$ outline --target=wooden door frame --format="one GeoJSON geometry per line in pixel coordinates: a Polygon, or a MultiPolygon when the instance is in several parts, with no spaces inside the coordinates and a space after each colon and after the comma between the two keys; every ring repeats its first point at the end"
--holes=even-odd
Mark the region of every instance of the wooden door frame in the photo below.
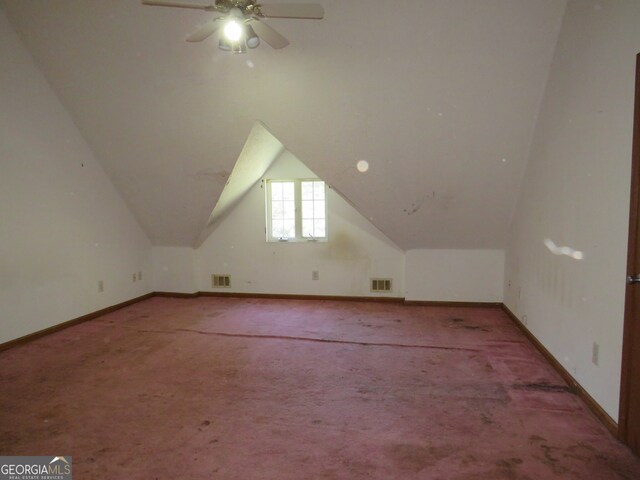
{"type": "MultiPolygon", "coordinates": [[[[631,178],[630,212],[627,269],[627,275],[637,275],[638,256],[640,251],[637,247],[637,242],[640,237],[640,224],[638,204],[640,197],[640,52],[636,58],[636,69],[633,138],[631,178]]],[[[628,436],[628,429],[627,422],[630,404],[630,384],[632,379],[631,370],[633,333],[635,328],[640,328],[640,324],[636,324],[637,318],[640,318],[640,312],[635,313],[634,295],[640,295],[637,290],[640,286],[626,285],[625,306],[621,379],[620,402],[618,429],[618,435],[621,440],[627,442],[628,436]],[[633,287],[637,293],[632,292],[633,287]]]]}

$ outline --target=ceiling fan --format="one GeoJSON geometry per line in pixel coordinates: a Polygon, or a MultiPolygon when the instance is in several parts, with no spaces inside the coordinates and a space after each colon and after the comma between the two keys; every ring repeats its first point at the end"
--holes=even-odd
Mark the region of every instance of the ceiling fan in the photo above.
{"type": "Polygon", "coordinates": [[[260,4],[255,0],[217,0],[209,4],[183,3],[179,2],[159,0],[142,0],[143,5],[193,9],[223,13],[221,17],[216,17],[201,26],[187,37],[187,42],[199,42],[205,40],[217,31],[223,29],[219,41],[219,48],[236,53],[246,53],[247,48],[256,48],[262,39],[275,49],[285,48],[290,42],[274,29],[260,19],[265,18],[323,19],[324,9],[320,4],[288,3],[260,4]]]}

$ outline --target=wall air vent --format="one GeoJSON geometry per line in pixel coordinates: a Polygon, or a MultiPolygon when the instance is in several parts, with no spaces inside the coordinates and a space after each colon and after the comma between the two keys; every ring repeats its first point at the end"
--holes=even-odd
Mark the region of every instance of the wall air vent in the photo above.
{"type": "Polygon", "coordinates": [[[392,279],[371,279],[371,291],[375,293],[390,292],[392,291],[392,279]]]}
{"type": "Polygon", "coordinates": [[[212,287],[215,288],[231,288],[230,275],[226,274],[212,274],[212,287]]]}

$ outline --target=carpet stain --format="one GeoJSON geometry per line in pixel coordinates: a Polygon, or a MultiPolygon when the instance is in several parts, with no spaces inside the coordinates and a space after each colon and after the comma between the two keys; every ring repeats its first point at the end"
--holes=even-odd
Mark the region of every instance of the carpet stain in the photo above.
{"type": "Polygon", "coordinates": [[[524,384],[515,384],[511,385],[511,389],[517,390],[534,391],[550,393],[568,393],[575,394],[575,392],[570,386],[566,385],[553,385],[545,383],[528,383],[524,384]]]}
{"type": "Polygon", "coordinates": [[[490,332],[491,330],[487,328],[482,326],[476,325],[463,318],[456,317],[449,319],[449,328],[460,328],[466,330],[473,331],[490,332]]]}
{"type": "Polygon", "coordinates": [[[427,446],[411,444],[395,444],[388,448],[387,453],[397,466],[403,470],[417,473],[428,467],[433,467],[441,460],[450,456],[457,452],[457,448],[453,446],[427,446]]]}
{"type": "Polygon", "coordinates": [[[500,473],[496,478],[512,480],[518,480],[523,478],[519,473],[519,466],[523,463],[523,459],[517,458],[511,458],[499,460],[495,463],[498,468],[500,473]]]}
{"type": "Polygon", "coordinates": [[[540,449],[542,450],[543,454],[542,462],[547,465],[551,468],[554,474],[558,475],[562,475],[568,473],[569,469],[560,464],[560,459],[554,456],[554,452],[559,449],[555,447],[550,446],[546,444],[541,444],[540,449]]]}
{"type": "Polygon", "coordinates": [[[529,438],[530,443],[534,444],[532,443],[546,442],[547,440],[546,438],[536,435],[531,435],[529,438]]]}
{"type": "Polygon", "coordinates": [[[485,413],[481,413],[480,417],[483,424],[488,425],[494,424],[494,422],[490,415],[485,413]]]}

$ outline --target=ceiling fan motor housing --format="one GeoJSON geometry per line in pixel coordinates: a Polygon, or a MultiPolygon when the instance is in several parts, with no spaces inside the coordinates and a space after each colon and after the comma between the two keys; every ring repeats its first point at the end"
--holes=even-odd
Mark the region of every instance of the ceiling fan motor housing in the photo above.
{"type": "Polygon", "coordinates": [[[258,6],[255,4],[255,0],[216,0],[215,3],[216,10],[226,13],[234,9],[239,9],[243,15],[248,15],[254,13],[254,8],[258,6]]]}

